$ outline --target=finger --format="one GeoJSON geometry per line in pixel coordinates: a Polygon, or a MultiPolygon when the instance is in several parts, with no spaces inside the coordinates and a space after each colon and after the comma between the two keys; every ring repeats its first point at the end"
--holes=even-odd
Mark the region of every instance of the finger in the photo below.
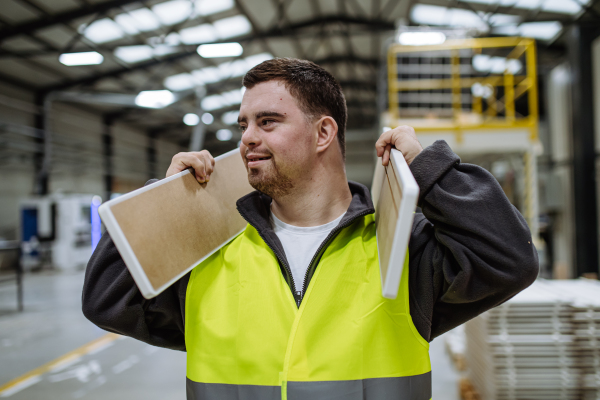
{"type": "Polygon", "coordinates": [[[213,158],[208,151],[203,151],[201,157],[205,167],[207,181],[209,180],[210,176],[213,172],[215,163],[213,158]]]}
{"type": "Polygon", "coordinates": [[[383,155],[386,145],[391,142],[393,129],[385,132],[380,136],[375,145],[378,157],[380,157],[383,155]]]}
{"type": "Polygon", "coordinates": [[[199,159],[195,157],[194,156],[194,160],[192,162],[192,166],[194,169],[196,178],[198,182],[202,183],[206,182],[207,178],[206,166],[204,162],[199,159]]]}
{"type": "Polygon", "coordinates": [[[183,153],[177,160],[182,170],[190,167],[194,169],[194,173],[197,180],[201,183],[205,182],[206,178],[206,174],[205,165],[203,161],[199,159],[197,153],[183,153]]]}
{"type": "Polygon", "coordinates": [[[214,172],[215,161],[210,152],[206,150],[203,150],[199,152],[194,152],[190,153],[199,159],[203,163],[204,173],[205,171],[204,178],[207,183],[208,182],[211,174],[214,172]]]}
{"type": "Polygon", "coordinates": [[[387,144],[383,153],[382,162],[383,166],[387,166],[389,162],[391,150],[392,145],[391,144],[387,144]]]}
{"type": "Polygon", "coordinates": [[[168,177],[181,172],[186,169],[190,166],[184,161],[189,153],[182,153],[177,154],[173,157],[170,165],[165,176],[168,177]]]}

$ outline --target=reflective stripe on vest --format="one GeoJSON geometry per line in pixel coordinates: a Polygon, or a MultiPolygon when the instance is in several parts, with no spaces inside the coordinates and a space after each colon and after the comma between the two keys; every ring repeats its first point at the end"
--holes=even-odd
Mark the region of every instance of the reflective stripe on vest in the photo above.
{"type": "Polygon", "coordinates": [[[248,225],[245,231],[194,269],[187,287],[186,302],[185,331],[187,354],[188,399],[325,399],[335,398],[366,399],[427,399],[431,397],[430,366],[427,343],[418,333],[410,318],[408,296],[408,254],[406,259],[398,297],[393,300],[382,298],[381,285],[373,216],[368,214],[342,230],[327,247],[315,272],[299,309],[282,274],[276,257],[254,228],[248,225]]]}
{"type": "MultiPolygon", "coordinates": [[[[375,378],[360,380],[320,382],[287,382],[287,400],[304,400],[308,399],[315,400],[333,399],[356,400],[396,400],[400,398],[404,400],[431,400],[431,372],[420,375],[405,377],[383,378],[375,378]]],[[[187,398],[201,400],[208,399],[235,400],[282,400],[281,386],[242,385],[194,382],[187,378],[187,398]]]]}

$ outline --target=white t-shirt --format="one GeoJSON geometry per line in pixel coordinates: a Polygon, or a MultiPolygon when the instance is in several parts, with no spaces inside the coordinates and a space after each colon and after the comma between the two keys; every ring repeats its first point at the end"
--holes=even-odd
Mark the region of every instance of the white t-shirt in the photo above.
{"type": "Polygon", "coordinates": [[[287,224],[280,220],[271,212],[271,224],[275,232],[282,244],[292,273],[295,285],[295,292],[301,291],[307,269],[313,257],[320,245],[334,228],[339,224],[345,213],[333,221],[323,225],[310,227],[299,227],[287,224]]]}

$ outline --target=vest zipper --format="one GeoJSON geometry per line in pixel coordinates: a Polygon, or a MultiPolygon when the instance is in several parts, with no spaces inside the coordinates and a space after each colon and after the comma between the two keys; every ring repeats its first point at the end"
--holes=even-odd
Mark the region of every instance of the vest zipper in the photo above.
{"type": "MultiPolygon", "coordinates": [[[[339,225],[331,231],[319,247],[313,257],[306,272],[301,291],[297,291],[291,269],[280,253],[272,246],[259,229],[255,227],[257,232],[264,242],[273,252],[276,256],[278,260],[283,266],[286,273],[289,286],[297,306],[299,309],[304,296],[312,274],[316,268],[320,259],[320,253],[322,253],[329,243],[341,230],[350,225],[357,219],[366,215],[374,213],[374,209],[368,209],[357,214],[342,224],[339,225]]],[[[238,210],[244,219],[253,226],[254,226],[244,214],[238,207],[238,210]]]]}
{"type": "Polygon", "coordinates": [[[331,231],[325,239],[321,244],[314,255],[308,267],[305,275],[301,292],[298,292],[300,295],[297,301],[298,307],[300,307],[301,302],[306,292],[308,285],[310,281],[308,276],[312,277],[317,266],[325,249],[333,239],[340,231],[353,223],[357,219],[364,216],[373,213],[369,209],[356,215],[344,223],[339,225],[331,231]]]}

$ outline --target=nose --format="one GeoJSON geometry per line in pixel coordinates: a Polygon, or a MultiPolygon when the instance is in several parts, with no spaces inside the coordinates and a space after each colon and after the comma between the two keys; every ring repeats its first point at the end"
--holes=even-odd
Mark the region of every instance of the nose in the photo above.
{"type": "Polygon", "coordinates": [[[242,135],[242,142],[245,146],[250,148],[259,146],[261,142],[260,137],[257,131],[255,124],[250,123],[245,130],[242,135]]]}

